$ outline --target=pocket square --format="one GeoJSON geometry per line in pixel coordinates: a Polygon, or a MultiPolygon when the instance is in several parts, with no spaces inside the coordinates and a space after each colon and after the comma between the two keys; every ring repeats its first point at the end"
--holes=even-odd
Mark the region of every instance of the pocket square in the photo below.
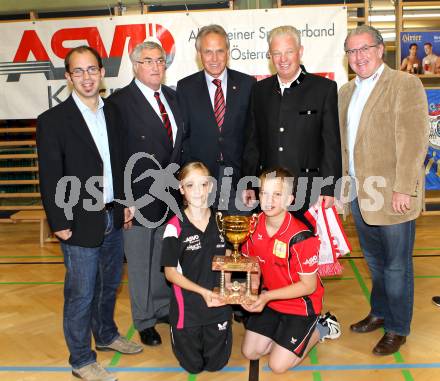
{"type": "Polygon", "coordinates": [[[299,115],[307,115],[316,114],[317,112],[317,110],[301,110],[303,111],[299,111],[299,115]]]}

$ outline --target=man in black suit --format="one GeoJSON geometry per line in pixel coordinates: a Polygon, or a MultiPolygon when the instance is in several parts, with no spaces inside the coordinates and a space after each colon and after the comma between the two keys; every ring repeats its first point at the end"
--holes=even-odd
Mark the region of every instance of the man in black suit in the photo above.
{"type": "Polygon", "coordinates": [[[217,180],[219,190],[226,167],[232,167],[232,197],[226,194],[220,196],[218,208],[223,209],[236,210],[235,203],[235,188],[241,176],[241,165],[244,142],[244,133],[247,120],[250,95],[253,84],[256,82],[255,78],[226,67],[229,56],[229,41],[225,30],[220,26],[215,24],[202,27],[199,31],[195,44],[199,58],[204,69],[179,81],[177,85],[177,94],[184,117],[185,134],[184,141],[184,161],[200,161],[206,164],[212,174],[217,180]]]}
{"type": "MultiPolygon", "coordinates": [[[[243,158],[243,175],[256,176],[263,170],[283,166],[300,179],[295,197],[300,204],[295,203],[294,209],[299,209],[298,217],[302,219],[302,213],[308,209],[310,203],[315,203],[318,199],[323,200],[326,208],[333,206],[335,182],[341,177],[341,156],[337,101],[337,87],[334,81],[308,73],[300,63],[303,52],[299,33],[293,26],[280,26],[270,32],[268,39],[270,56],[278,73],[257,83],[252,92],[251,118],[246,136],[246,145],[243,158]],[[318,177],[325,178],[330,177],[324,184],[318,177]],[[313,178],[318,187],[312,187],[313,178]],[[300,185],[306,179],[308,184],[300,185]]],[[[249,203],[256,198],[253,189],[244,192],[245,203],[249,203]]]]}
{"type": "Polygon", "coordinates": [[[84,380],[107,381],[117,380],[115,376],[104,369],[96,360],[96,354],[91,348],[91,332],[94,337],[97,350],[111,350],[131,354],[141,352],[142,346],[129,341],[119,334],[113,318],[117,290],[121,280],[123,264],[123,247],[122,226],[124,222],[124,208],[113,201],[117,198],[122,198],[123,186],[120,140],[118,128],[115,124],[112,109],[99,97],[99,88],[105,72],[99,54],[87,45],[71,49],[65,59],[66,79],[73,88],[72,95],[64,102],[40,115],[37,122],[37,139],[41,196],[50,227],[61,242],[66,270],[64,290],[64,334],[70,354],[69,360],[74,375],[84,380]]]}
{"type": "Polygon", "coordinates": [[[153,174],[159,174],[160,168],[165,168],[172,163],[180,164],[182,133],[182,118],[179,111],[174,90],[162,84],[166,68],[166,55],[161,45],[151,41],[147,41],[136,46],[130,56],[135,77],[130,84],[112,95],[109,100],[116,107],[121,125],[121,133],[123,137],[124,155],[124,163],[128,163],[133,154],[142,153],[150,155],[136,161],[131,174],[131,188],[135,201],[150,196],[150,201],[136,211],[135,219],[132,227],[124,231],[124,246],[128,264],[129,285],[132,313],[135,327],[139,332],[142,342],[146,345],[153,346],[161,344],[161,337],[155,328],[156,322],[167,321],[169,312],[170,292],[160,266],[162,239],[166,221],[170,216],[170,206],[162,201],[162,195],[166,190],[166,180],[162,175],[155,179],[153,174]],[[162,186],[164,192],[158,192],[157,186],[162,186]],[[134,181],[140,176],[144,178],[140,181],[134,181]]]}

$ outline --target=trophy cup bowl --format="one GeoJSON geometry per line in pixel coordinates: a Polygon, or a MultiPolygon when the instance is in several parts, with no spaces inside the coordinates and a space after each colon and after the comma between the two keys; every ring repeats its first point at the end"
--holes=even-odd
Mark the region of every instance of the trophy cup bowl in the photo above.
{"type": "Polygon", "coordinates": [[[221,212],[217,212],[216,216],[216,220],[219,231],[225,236],[226,240],[234,246],[231,256],[215,256],[212,265],[212,270],[221,271],[220,287],[213,290],[225,298],[227,304],[233,304],[250,303],[258,298],[257,290],[251,286],[251,273],[259,273],[259,266],[256,258],[240,256],[239,245],[243,243],[252,235],[255,230],[258,219],[256,214],[249,216],[236,216],[238,215],[223,216],[221,212]],[[225,286],[225,271],[231,272],[238,271],[247,273],[246,279],[246,283],[233,282],[227,290],[225,286]]]}
{"type": "Polygon", "coordinates": [[[225,237],[234,247],[232,254],[232,256],[236,262],[240,258],[240,254],[238,250],[240,244],[246,241],[249,237],[255,230],[257,221],[257,217],[255,214],[250,217],[248,216],[236,216],[232,215],[223,217],[221,212],[217,212],[216,216],[216,220],[217,224],[219,230],[225,237]]]}

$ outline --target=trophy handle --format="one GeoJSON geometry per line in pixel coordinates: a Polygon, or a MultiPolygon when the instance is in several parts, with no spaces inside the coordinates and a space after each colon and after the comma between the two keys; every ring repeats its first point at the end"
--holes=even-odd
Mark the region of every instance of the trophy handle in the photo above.
{"type": "Polygon", "coordinates": [[[254,232],[255,232],[258,221],[258,214],[254,213],[255,214],[252,214],[250,221],[250,228],[249,232],[251,236],[254,232]]]}
{"type": "Polygon", "coordinates": [[[217,212],[216,215],[216,223],[219,231],[223,236],[224,234],[224,228],[223,221],[223,217],[221,212],[217,212]]]}

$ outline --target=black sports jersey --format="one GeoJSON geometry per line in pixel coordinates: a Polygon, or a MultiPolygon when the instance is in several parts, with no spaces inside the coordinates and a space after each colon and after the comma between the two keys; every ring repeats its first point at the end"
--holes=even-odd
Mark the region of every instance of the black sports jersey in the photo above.
{"type": "MultiPolygon", "coordinates": [[[[212,260],[215,255],[224,255],[226,247],[224,237],[220,234],[215,221],[215,214],[211,209],[211,215],[204,233],[191,223],[184,212],[182,212],[183,220],[181,222],[175,215],[168,223],[165,230],[163,243],[161,265],[165,267],[174,267],[187,278],[201,286],[211,290],[220,284],[220,272],[212,270],[212,260]]],[[[170,324],[178,328],[205,325],[231,319],[231,306],[213,307],[208,307],[201,295],[181,288],[173,284],[173,293],[170,308],[170,324]]]]}

